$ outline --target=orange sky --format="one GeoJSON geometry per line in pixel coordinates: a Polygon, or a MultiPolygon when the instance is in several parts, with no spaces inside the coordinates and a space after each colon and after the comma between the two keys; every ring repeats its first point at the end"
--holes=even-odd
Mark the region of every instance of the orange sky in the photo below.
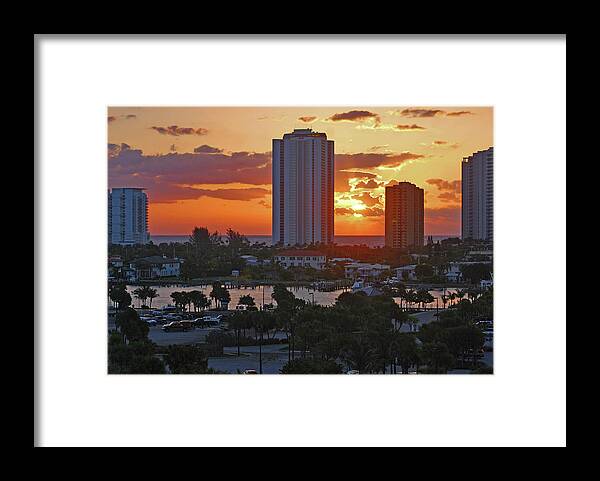
{"type": "Polygon", "coordinates": [[[384,235],[383,202],[384,184],[393,180],[412,182],[425,190],[425,235],[460,234],[460,165],[463,157],[493,145],[492,107],[375,107],[347,106],[310,108],[298,107],[112,107],[108,108],[109,187],[146,187],[150,203],[149,216],[151,235],[188,234],[195,225],[223,232],[230,227],[247,235],[271,235],[271,173],[270,158],[271,140],[297,128],[309,128],[324,133],[335,142],[336,186],[335,235],[384,235]]]}

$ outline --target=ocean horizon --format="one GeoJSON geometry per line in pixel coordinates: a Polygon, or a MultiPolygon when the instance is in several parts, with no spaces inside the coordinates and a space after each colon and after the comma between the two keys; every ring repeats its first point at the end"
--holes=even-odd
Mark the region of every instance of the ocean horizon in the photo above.
{"type": "MultiPolygon", "coordinates": [[[[339,245],[365,245],[371,247],[378,247],[384,245],[385,236],[381,235],[369,235],[365,236],[355,235],[334,235],[334,242],[339,245]]],[[[150,239],[154,244],[167,243],[184,243],[188,241],[190,235],[150,235],[150,239]]],[[[272,235],[247,235],[248,240],[252,243],[264,243],[267,245],[272,245],[271,239],[272,235]]],[[[460,237],[460,234],[447,234],[445,235],[430,235],[434,241],[438,241],[449,238],[460,237]]],[[[429,236],[425,235],[425,241],[429,236]]]]}

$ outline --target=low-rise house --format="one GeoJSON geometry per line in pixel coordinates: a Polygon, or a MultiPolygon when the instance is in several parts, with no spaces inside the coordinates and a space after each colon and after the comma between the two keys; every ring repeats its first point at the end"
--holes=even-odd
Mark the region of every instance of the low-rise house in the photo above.
{"type": "Polygon", "coordinates": [[[151,256],[149,257],[137,259],[131,262],[130,267],[136,271],[137,277],[138,280],[157,279],[167,277],[178,277],[180,274],[181,260],[177,258],[169,258],[165,256],[151,256]]]}
{"type": "Polygon", "coordinates": [[[374,279],[379,277],[385,273],[389,273],[391,269],[389,265],[381,264],[375,264],[359,262],[353,262],[345,265],[344,268],[345,277],[352,279],[374,279]]]}
{"type": "Polygon", "coordinates": [[[401,280],[417,280],[416,271],[416,264],[410,264],[412,265],[407,265],[399,267],[395,269],[396,273],[396,277],[401,280]]]}
{"type": "Polygon", "coordinates": [[[274,261],[278,263],[284,268],[295,267],[299,267],[312,268],[321,270],[325,267],[327,260],[326,255],[318,251],[308,250],[287,250],[277,253],[274,257],[274,261]]]}

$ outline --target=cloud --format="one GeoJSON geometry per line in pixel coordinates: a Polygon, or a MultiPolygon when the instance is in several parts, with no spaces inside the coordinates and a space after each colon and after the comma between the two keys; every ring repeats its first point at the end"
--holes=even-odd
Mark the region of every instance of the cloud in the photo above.
{"type": "Polygon", "coordinates": [[[213,154],[222,153],[223,149],[218,148],[210,146],[206,144],[194,148],[194,152],[197,153],[202,153],[213,154]]]}
{"type": "Polygon", "coordinates": [[[137,149],[133,149],[126,144],[108,144],[109,186],[131,185],[134,178],[136,186],[146,188],[151,202],[170,202],[183,199],[194,198],[204,195],[215,197],[218,193],[222,197],[228,193],[199,192],[189,186],[195,185],[239,183],[260,186],[271,185],[271,152],[259,153],[250,152],[212,153],[182,153],[172,152],[164,154],[148,155],[137,149]]]}
{"type": "Polygon", "coordinates": [[[399,125],[395,125],[394,130],[403,131],[426,130],[425,129],[425,127],[420,126],[416,124],[397,124],[399,125]]]}
{"type": "Polygon", "coordinates": [[[474,113],[470,111],[456,111],[454,112],[448,112],[446,115],[450,117],[455,117],[467,115],[474,115],[474,113]]]}
{"type": "Polygon", "coordinates": [[[435,140],[434,139],[433,144],[438,145],[444,145],[448,143],[447,141],[443,140],[435,140]]]}
{"type": "MultiPolygon", "coordinates": [[[[338,170],[335,174],[335,178],[334,179],[335,183],[334,188],[335,192],[346,192],[350,191],[350,180],[361,179],[367,180],[372,179],[377,177],[375,174],[363,172],[351,171],[338,170]]],[[[336,157],[337,160],[337,154],[336,157]]]]}
{"type": "Polygon", "coordinates": [[[195,129],[190,127],[180,127],[176,125],[165,127],[155,126],[149,127],[153,130],[157,131],[159,134],[164,135],[178,136],[185,135],[206,135],[208,132],[208,130],[204,128],[199,128],[195,129]]]}
{"type": "Polygon", "coordinates": [[[431,185],[435,185],[440,191],[448,191],[457,193],[461,193],[461,180],[448,181],[440,178],[433,178],[431,179],[427,179],[426,182],[431,185]]]}
{"type": "Polygon", "coordinates": [[[343,207],[335,208],[335,214],[341,216],[352,216],[355,214],[359,214],[364,217],[376,217],[384,215],[384,210],[380,208],[368,208],[357,210],[351,208],[343,207]]]}
{"type": "Polygon", "coordinates": [[[443,192],[437,196],[441,201],[451,203],[459,203],[461,199],[461,195],[458,194],[454,192],[443,192]]]}
{"type": "Polygon", "coordinates": [[[107,117],[108,123],[110,123],[115,121],[118,119],[133,119],[137,117],[135,114],[122,114],[124,115],[114,116],[109,116],[107,117]]]}
{"type": "Polygon", "coordinates": [[[309,123],[313,122],[318,118],[315,116],[302,116],[297,119],[305,123],[309,123]]]}
{"type": "Polygon", "coordinates": [[[187,186],[182,186],[182,188],[187,189],[188,198],[211,197],[225,200],[248,201],[256,199],[260,199],[270,194],[270,190],[262,188],[251,188],[229,189],[225,188],[213,189],[199,189],[187,186]]]}
{"type": "Polygon", "coordinates": [[[428,226],[444,226],[447,228],[452,228],[452,231],[457,231],[456,227],[460,226],[461,214],[461,207],[459,206],[432,208],[425,208],[424,213],[424,217],[425,221],[428,226]]]}
{"type": "Polygon", "coordinates": [[[381,122],[380,116],[377,114],[372,112],[361,110],[354,110],[346,112],[333,114],[327,120],[334,122],[342,121],[351,122],[362,122],[371,120],[378,124],[381,122]]]}
{"type": "Polygon", "coordinates": [[[435,109],[423,109],[407,108],[399,111],[399,115],[404,117],[417,118],[435,117],[437,115],[442,115],[445,113],[443,110],[435,109]]]}
{"type": "Polygon", "coordinates": [[[372,197],[369,193],[365,192],[364,193],[352,196],[354,199],[359,200],[365,205],[368,207],[372,207],[377,206],[381,207],[381,198],[380,196],[372,197]]]}
{"type": "Polygon", "coordinates": [[[461,186],[461,180],[448,181],[443,179],[437,178],[427,179],[426,182],[431,185],[435,185],[441,193],[437,196],[439,200],[445,203],[459,203],[461,199],[461,193],[462,195],[461,186]]]}
{"type": "Polygon", "coordinates": [[[421,108],[407,108],[402,110],[397,110],[390,113],[404,117],[411,118],[430,118],[438,116],[457,117],[467,115],[474,115],[474,113],[470,111],[454,111],[450,112],[443,110],[439,109],[421,108]]]}
{"type": "Polygon", "coordinates": [[[381,150],[387,150],[387,149],[389,146],[389,144],[385,144],[383,145],[377,145],[373,146],[368,149],[371,152],[375,152],[381,150]]]}
{"type": "Polygon", "coordinates": [[[271,209],[271,203],[268,202],[264,200],[260,200],[259,199],[258,204],[263,206],[268,209],[271,209]]]}
{"type": "Polygon", "coordinates": [[[424,158],[425,155],[406,151],[399,153],[370,153],[336,154],[335,164],[339,170],[362,169],[372,169],[380,167],[391,168],[395,168],[408,161],[424,158]]]}
{"type": "Polygon", "coordinates": [[[367,180],[369,181],[362,181],[356,184],[355,187],[357,189],[375,189],[382,185],[383,183],[378,182],[372,179],[367,180]]]}

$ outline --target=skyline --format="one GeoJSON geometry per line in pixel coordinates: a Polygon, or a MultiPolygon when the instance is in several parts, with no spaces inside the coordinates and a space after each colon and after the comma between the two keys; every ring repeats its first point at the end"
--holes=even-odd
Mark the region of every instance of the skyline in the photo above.
{"type": "Polygon", "coordinates": [[[229,227],[248,235],[270,235],[271,228],[271,140],[297,128],[310,128],[324,133],[336,143],[335,168],[335,235],[384,235],[384,185],[394,180],[414,183],[425,191],[425,235],[461,235],[461,162],[463,158],[493,145],[492,107],[295,107],[109,107],[108,114],[109,187],[140,187],[146,189],[150,206],[149,227],[151,235],[186,235],[198,224],[223,233],[229,227]]]}

